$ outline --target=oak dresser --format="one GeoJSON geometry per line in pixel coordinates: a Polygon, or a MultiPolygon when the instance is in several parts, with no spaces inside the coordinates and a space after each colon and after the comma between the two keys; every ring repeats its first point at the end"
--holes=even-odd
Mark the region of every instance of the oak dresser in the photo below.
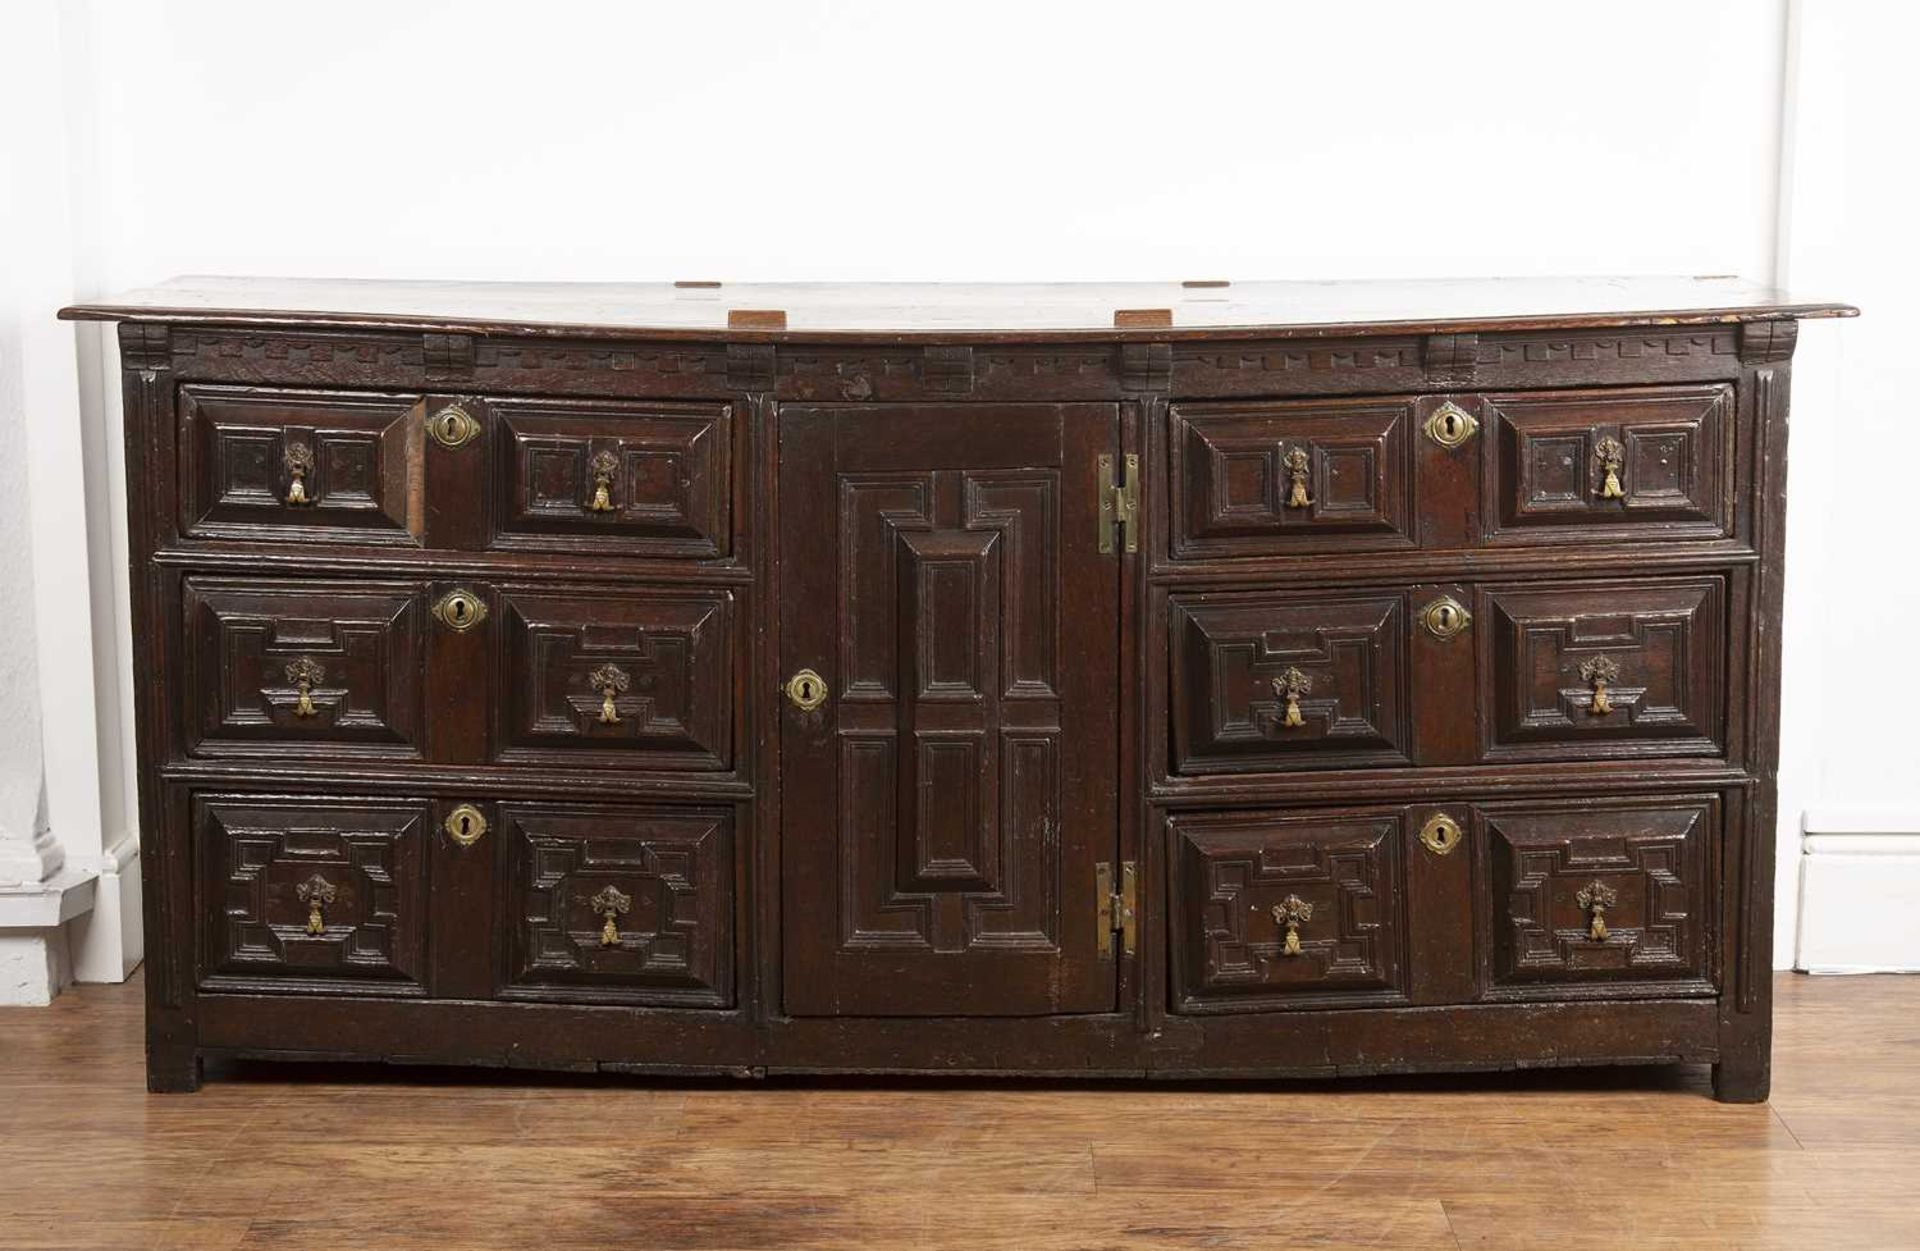
{"type": "Polygon", "coordinates": [[[1273,1078],[1620,1063],[1711,1063],[1720,1099],[1766,1097],[1788,361],[1800,318],[1851,314],[1731,280],[1026,286],[518,285],[186,279],[62,315],[116,321],[123,370],[152,1089],[195,1089],[206,1057],[346,1058],[665,1073],[873,1072],[1273,1078]]]}

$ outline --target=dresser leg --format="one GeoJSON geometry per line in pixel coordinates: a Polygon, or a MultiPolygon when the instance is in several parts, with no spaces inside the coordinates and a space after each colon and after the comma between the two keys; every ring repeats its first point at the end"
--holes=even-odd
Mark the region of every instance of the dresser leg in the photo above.
{"type": "Polygon", "coordinates": [[[1729,1103],[1761,1103],[1767,1101],[1770,1090],[1770,1057],[1763,1055],[1756,1059],[1744,1057],[1715,1064],[1712,1069],[1713,1094],[1717,1101],[1729,1103]]]}
{"type": "Polygon", "coordinates": [[[200,1088],[203,1074],[202,1060],[192,1046],[149,1043],[147,1057],[147,1087],[150,1093],[194,1093],[200,1088]]]}

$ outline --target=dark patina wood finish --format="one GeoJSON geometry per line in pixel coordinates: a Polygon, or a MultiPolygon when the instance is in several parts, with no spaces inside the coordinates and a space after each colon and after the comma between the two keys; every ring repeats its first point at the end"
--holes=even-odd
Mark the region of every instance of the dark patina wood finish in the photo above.
{"type": "Polygon", "coordinates": [[[1852,313],[1727,280],[1050,286],[522,286],[185,280],[64,315],[118,321],[125,387],[152,1088],[193,1089],[206,1056],[336,1057],[667,1073],[868,1072],[1254,1077],[1652,1062],[1711,1062],[1722,1099],[1766,1097],[1787,371],[1798,318],[1852,313]]]}

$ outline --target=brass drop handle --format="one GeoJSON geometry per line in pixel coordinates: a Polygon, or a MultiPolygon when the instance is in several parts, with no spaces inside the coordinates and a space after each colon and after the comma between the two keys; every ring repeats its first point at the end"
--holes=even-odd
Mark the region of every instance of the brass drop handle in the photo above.
{"type": "Polygon", "coordinates": [[[307,489],[307,478],[315,466],[315,456],[310,446],[304,442],[294,441],[286,446],[283,456],[283,463],[290,478],[285,501],[289,506],[303,506],[311,503],[312,499],[307,489]]]}
{"type": "Polygon", "coordinates": [[[1272,688],[1276,696],[1284,699],[1284,713],[1280,724],[1284,728],[1302,727],[1306,724],[1302,715],[1300,699],[1312,690],[1312,682],[1308,676],[1295,667],[1289,667],[1284,673],[1272,680],[1272,688]]]}
{"type": "Polygon", "coordinates": [[[300,657],[288,664],[285,670],[286,681],[295,688],[297,697],[293,715],[309,719],[317,714],[312,698],[313,689],[325,680],[325,669],[319,662],[307,657],[300,657]]]}
{"type": "Polygon", "coordinates": [[[1284,927],[1284,937],[1281,955],[1295,958],[1303,953],[1299,934],[1300,926],[1312,918],[1314,910],[1312,905],[1290,893],[1284,900],[1273,906],[1272,911],[1275,921],[1284,927]]]}
{"type": "Polygon", "coordinates": [[[630,911],[632,898],[609,883],[588,901],[590,906],[604,921],[600,936],[601,947],[617,947],[620,941],[617,919],[630,911]]]}
{"type": "Polygon", "coordinates": [[[1599,498],[1607,500],[1625,498],[1621,477],[1624,467],[1624,448],[1619,440],[1609,436],[1600,439],[1595,446],[1595,455],[1602,473],[1602,482],[1598,492],[1599,498]]]}
{"type": "Polygon", "coordinates": [[[593,670],[589,676],[589,681],[602,698],[602,705],[599,718],[600,723],[612,725],[621,723],[615,699],[630,689],[631,681],[629,673],[614,664],[606,663],[593,670]]]}
{"type": "Polygon", "coordinates": [[[324,934],[326,926],[322,909],[334,902],[337,896],[337,887],[316,873],[296,887],[296,895],[299,901],[307,905],[309,910],[305,930],[310,937],[324,934]]]}
{"type": "Polygon", "coordinates": [[[1311,507],[1313,502],[1308,489],[1310,454],[1305,448],[1296,446],[1285,453],[1283,463],[1287,471],[1290,484],[1286,507],[1290,509],[1303,509],[1311,507]]]}
{"type": "Polygon", "coordinates": [[[589,467],[593,477],[593,491],[588,507],[590,511],[597,513],[608,513],[617,511],[612,499],[612,494],[619,462],[612,452],[602,450],[592,457],[589,467]]]}
{"type": "Polygon", "coordinates": [[[1578,671],[1581,679],[1592,688],[1588,709],[1589,715],[1602,716],[1610,714],[1614,709],[1610,695],[1610,687],[1619,677],[1619,665],[1610,657],[1602,655],[1591,658],[1581,663],[1578,671]]]}
{"type": "Polygon", "coordinates": [[[1576,902],[1583,912],[1589,914],[1588,938],[1595,942],[1605,942],[1608,936],[1605,914],[1617,901],[1616,891],[1596,879],[1576,894],[1576,902]]]}

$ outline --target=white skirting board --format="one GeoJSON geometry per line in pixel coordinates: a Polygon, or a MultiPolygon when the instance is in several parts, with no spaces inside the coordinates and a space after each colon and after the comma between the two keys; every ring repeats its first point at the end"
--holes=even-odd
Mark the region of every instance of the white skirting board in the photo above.
{"type": "Polygon", "coordinates": [[[1812,973],[1920,972],[1920,811],[1813,809],[1806,813],[1801,861],[1798,939],[1795,968],[1812,973]]]}

